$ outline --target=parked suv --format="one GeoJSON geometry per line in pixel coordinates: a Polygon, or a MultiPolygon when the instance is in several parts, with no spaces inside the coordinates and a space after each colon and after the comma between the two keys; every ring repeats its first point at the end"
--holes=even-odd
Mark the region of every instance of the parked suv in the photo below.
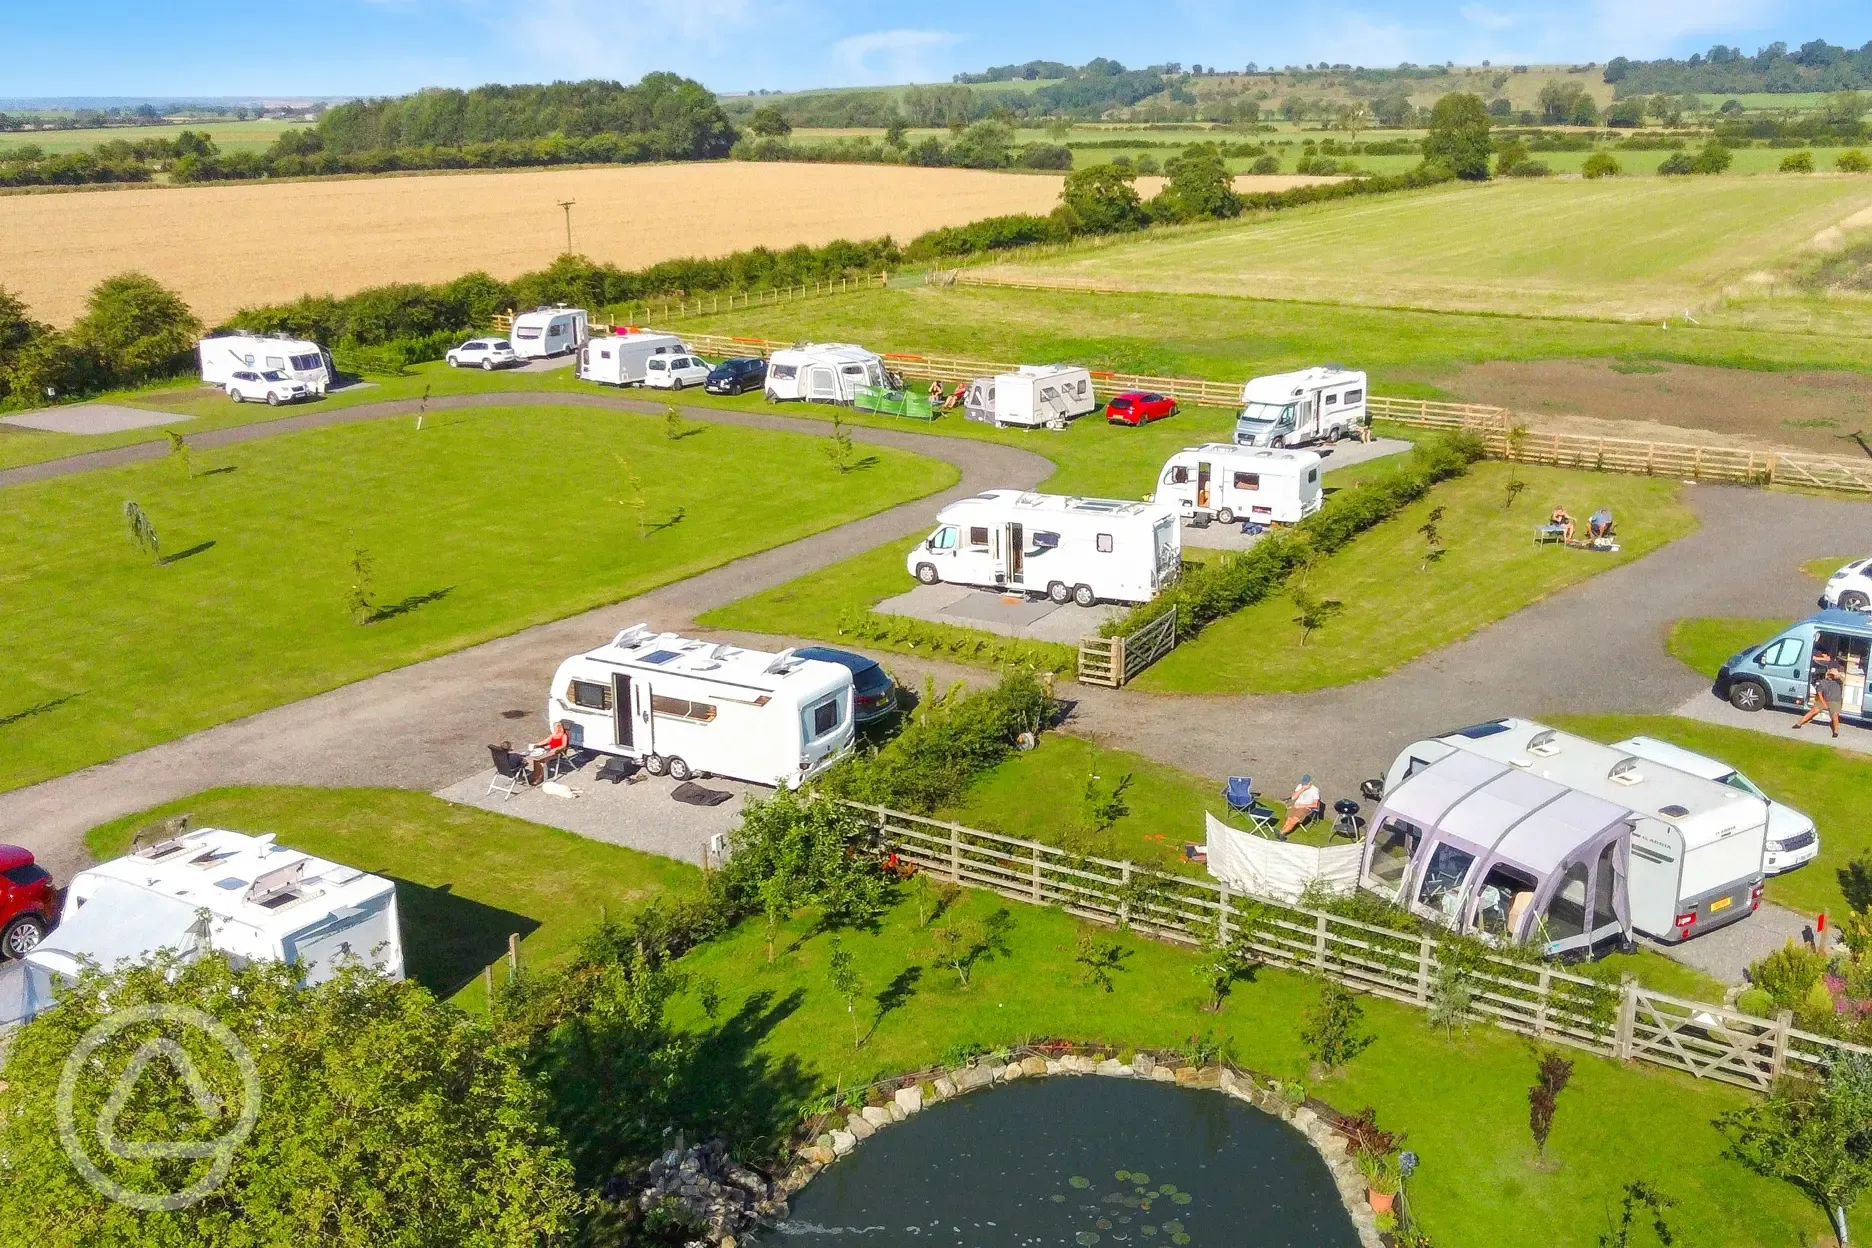
{"type": "Polygon", "coordinates": [[[715,394],[736,395],[751,390],[764,388],[766,374],[766,361],[760,358],[744,357],[726,360],[709,372],[705,384],[705,391],[715,394]]]}
{"type": "Polygon", "coordinates": [[[1819,602],[1822,608],[1836,608],[1864,612],[1872,607],[1872,557],[1848,563],[1835,572],[1826,584],[1819,602]]]}
{"type": "Polygon", "coordinates": [[[31,853],[21,847],[0,845],[0,958],[17,959],[33,949],[54,925],[58,910],[58,896],[49,873],[37,865],[31,853]]]}
{"type": "Polygon", "coordinates": [[[467,341],[448,351],[444,357],[450,367],[478,367],[490,371],[498,367],[510,366],[520,362],[509,340],[497,338],[480,338],[467,341]]]}
{"type": "Polygon", "coordinates": [[[689,355],[672,355],[668,356],[652,356],[645,364],[646,375],[644,384],[648,388],[665,388],[679,390],[691,385],[705,384],[712,371],[711,366],[702,358],[689,355]]]}
{"type": "Polygon", "coordinates": [[[852,671],[854,690],[854,721],[862,724],[885,717],[897,709],[896,687],[888,673],[875,661],[861,655],[829,647],[816,646],[799,649],[796,653],[799,658],[836,663],[852,671]]]}
{"type": "Polygon", "coordinates": [[[283,402],[301,401],[309,397],[310,392],[304,384],[294,380],[283,371],[273,370],[262,372],[251,370],[241,370],[233,372],[226,386],[226,394],[237,403],[253,400],[263,400],[269,405],[276,406],[283,402]]]}

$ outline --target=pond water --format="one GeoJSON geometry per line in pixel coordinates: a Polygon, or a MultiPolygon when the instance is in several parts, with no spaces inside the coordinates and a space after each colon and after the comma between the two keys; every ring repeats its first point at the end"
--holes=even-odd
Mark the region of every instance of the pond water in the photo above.
{"type": "Polygon", "coordinates": [[[1357,1248],[1358,1238],[1323,1159],[1301,1133],[1278,1118],[1218,1092],[1133,1080],[1053,1077],[1012,1083],[932,1105],[907,1122],[885,1129],[814,1179],[792,1200],[790,1220],[755,1241],[768,1248],[855,1244],[947,1248],[1040,1248],[1053,1245],[1192,1245],[1198,1248],[1357,1248]]]}

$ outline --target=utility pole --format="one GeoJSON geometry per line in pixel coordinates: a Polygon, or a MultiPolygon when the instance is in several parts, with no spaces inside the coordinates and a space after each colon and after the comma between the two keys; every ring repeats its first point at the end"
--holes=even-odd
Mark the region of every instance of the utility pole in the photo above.
{"type": "Polygon", "coordinates": [[[576,201],[558,201],[558,205],[564,210],[566,233],[566,250],[569,254],[572,250],[572,234],[570,212],[576,201]]]}

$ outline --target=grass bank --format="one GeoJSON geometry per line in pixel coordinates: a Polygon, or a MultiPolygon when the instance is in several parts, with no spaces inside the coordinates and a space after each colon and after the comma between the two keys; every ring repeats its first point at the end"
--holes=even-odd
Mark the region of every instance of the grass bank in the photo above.
{"type": "Polygon", "coordinates": [[[1694,617],[1673,622],[1667,641],[1668,652],[1704,676],[1714,679],[1723,662],[1744,649],[1770,639],[1794,621],[1785,619],[1763,618],[1694,617]]]}
{"type": "Polygon", "coordinates": [[[868,467],[838,474],[815,439],[699,422],[673,441],[658,418],[591,409],[493,408],[432,414],[420,432],[410,420],[372,422],[268,439],[193,456],[193,477],[177,457],[12,488],[3,494],[8,535],[0,570],[10,590],[0,608],[12,660],[0,674],[0,716],[9,728],[0,788],[17,787],[374,674],[626,597],[953,484],[949,465],[887,448],[867,448],[868,467]],[[162,541],[160,561],[131,542],[123,512],[127,499],[139,504],[162,541]],[[372,604],[360,627],[347,600],[358,585],[372,604]],[[730,493],[694,487],[700,481],[768,483],[730,493]],[[785,489],[774,488],[773,465],[786,463],[785,489]],[[354,563],[360,550],[369,568],[361,579],[354,563]]]}

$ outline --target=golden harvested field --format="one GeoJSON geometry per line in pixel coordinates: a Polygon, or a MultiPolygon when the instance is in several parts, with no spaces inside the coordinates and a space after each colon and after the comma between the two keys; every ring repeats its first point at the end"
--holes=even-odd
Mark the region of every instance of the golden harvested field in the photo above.
{"type": "Polygon", "coordinates": [[[565,249],[565,225],[558,201],[573,200],[574,250],[630,269],[677,257],[891,234],[902,240],[929,229],[1006,213],[1050,211],[1058,198],[1059,178],[950,169],[726,162],[702,164],[422,176],[0,196],[0,284],[20,294],[38,317],[62,325],[76,319],[88,290],[102,278],[127,269],[140,269],[177,288],[201,317],[211,324],[245,305],[286,300],[305,292],[342,294],[369,285],[398,281],[441,281],[478,268],[504,278],[545,265],[565,249]]]}

